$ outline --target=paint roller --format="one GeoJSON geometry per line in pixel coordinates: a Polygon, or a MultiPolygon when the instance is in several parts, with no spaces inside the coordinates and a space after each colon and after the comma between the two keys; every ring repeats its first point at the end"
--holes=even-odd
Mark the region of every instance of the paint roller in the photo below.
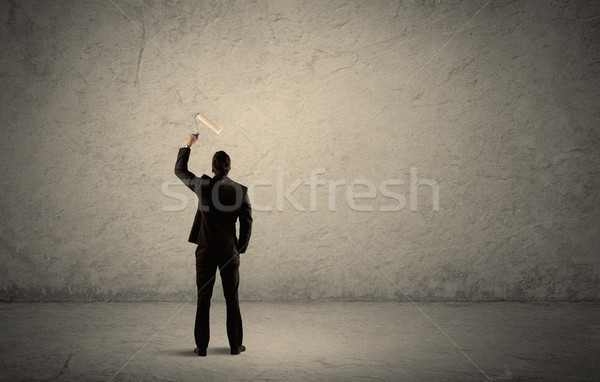
{"type": "Polygon", "coordinates": [[[199,133],[198,121],[202,122],[205,125],[215,132],[217,134],[218,134],[224,129],[211,120],[201,112],[199,112],[194,116],[194,120],[197,128],[197,132],[198,133],[194,134],[198,139],[199,133]]]}

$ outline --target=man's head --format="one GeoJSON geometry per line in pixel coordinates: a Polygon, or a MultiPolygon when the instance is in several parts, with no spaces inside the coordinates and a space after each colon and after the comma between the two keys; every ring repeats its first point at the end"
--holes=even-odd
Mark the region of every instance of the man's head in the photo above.
{"type": "Polygon", "coordinates": [[[212,170],[216,177],[223,177],[227,176],[231,168],[231,162],[230,158],[227,153],[223,151],[219,151],[214,154],[212,161],[212,170]]]}

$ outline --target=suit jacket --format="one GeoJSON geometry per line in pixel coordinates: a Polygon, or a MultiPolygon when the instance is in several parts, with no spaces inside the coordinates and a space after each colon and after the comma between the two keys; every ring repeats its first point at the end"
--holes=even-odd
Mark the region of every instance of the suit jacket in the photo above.
{"type": "Polygon", "coordinates": [[[175,166],[175,175],[198,196],[198,207],[188,241],[217,252],[224,254],[245,253],[250,239],[252,223],[251,207],[247,193],[247,187],[235,182],[228,177],[218,178],[211,178],[205,174],[198,177],[188,170],[188,164],[191,148],[180,148],[175,166]],[[236,222],[239,218],[239,240],[236,235],[236,222]]]}

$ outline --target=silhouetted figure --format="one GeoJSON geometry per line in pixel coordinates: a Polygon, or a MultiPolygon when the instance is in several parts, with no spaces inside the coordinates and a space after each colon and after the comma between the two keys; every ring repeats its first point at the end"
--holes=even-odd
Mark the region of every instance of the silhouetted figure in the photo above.
{"type": "Polygon", "coordinates": [[[209,322],[209,309],[217,268],[219,268],[227,307],[227,333],[232,355],[246,350],[242,343],[243,337],[242,320],[240,312],[238,298],[240,254],[245,252],[250,239],[252,223],[251,207],[247,193],[247,188],[233,181],[227,176],[231,167],[230,157],[221,150],[214,154],[212,162],[213,178],[205,174],[198,177],[188,170],[188,162],[192,146],[199,140],[192,134],[186,139],[186,146],[179,149],[175,170],[176,176],[198,196],[198,208],[188,241],[197,244],[196,253],[196,276],[198,295],[194,334],[197,347],[194,351],[200,356],[205,356],[210,337],[209,322]],[[239,239],[236,235],[236,222],[239,218],[239,239]]]}

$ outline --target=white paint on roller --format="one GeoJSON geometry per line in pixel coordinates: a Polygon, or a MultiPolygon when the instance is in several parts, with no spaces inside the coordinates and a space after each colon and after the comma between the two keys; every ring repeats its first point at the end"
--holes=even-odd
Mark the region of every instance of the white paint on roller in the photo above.
{"type": "Polygon", "coordinates": [[[212,130],[217,134],[219,134],[223,129],[223,128],[215,123],[203,114],[203,113],[200,112],[195,115],[195,119],[200,121],[210,128],[212,130]]]}

